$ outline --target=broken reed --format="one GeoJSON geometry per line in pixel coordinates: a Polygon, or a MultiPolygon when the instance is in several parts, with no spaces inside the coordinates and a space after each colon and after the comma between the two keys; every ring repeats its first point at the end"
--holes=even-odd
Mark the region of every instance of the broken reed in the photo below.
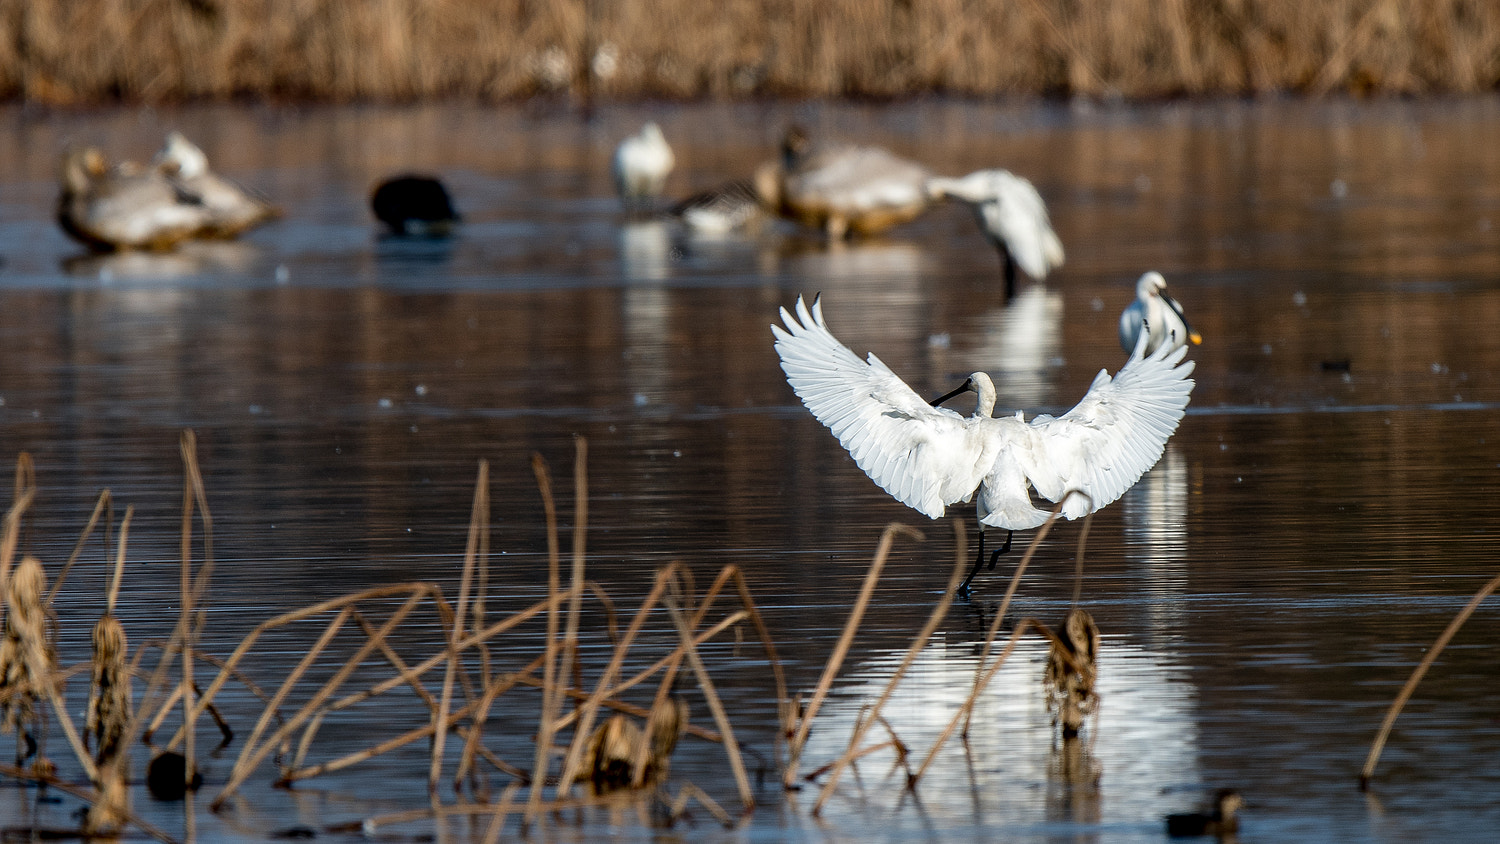
{"type": "Polygon", "coordinates": [[[288,0],[0,0],[0,96],[61,105],[122,100],[152,102],[251,97],[394,101],[457,97],[499,101],[554,91],[585,98],[797,96],[1014,95],[1160,96],[1346,92],[1394,94],[1471,93],[1493,90],[1500,81],[1500,5],[1462,0],[1332,0],[1316,3],[1276,0],[1194,3],[1141,0],[941,0],[919,3],[884,0],[642,0],[638,2],[411,0],[371,3],[288,0]]]}

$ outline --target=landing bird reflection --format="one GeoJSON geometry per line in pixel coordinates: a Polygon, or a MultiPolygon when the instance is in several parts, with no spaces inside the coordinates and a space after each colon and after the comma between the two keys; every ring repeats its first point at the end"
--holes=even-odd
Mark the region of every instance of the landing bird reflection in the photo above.
{"type": "Polygon", "coordinates": [[[1144,326],[1149,336],[1145,350],[1148,355],[1153,352],[1169,337],[1174,348],[1183,346],[1190,342],[1196,346],[1202,342],[1202,336],[1189,326],[1180,303],[1167,294],[1167,282],[1159,272],[1149,271],[1141,276],[1137,283],[1137,298],[1121,312],[1119,326],[1119,336],[1122,347],[1128,352],[1134,349],[1144,326]]]}
{"type": "Polygon", "coordinates": [[[1164,346],[1148,357],[1140,343],[1114,379],[1101,369],[1081,402],[1059,418],[1040,414],[1027,423],[1021,415],[992,418],[997,393],[988,374],[975,371],[958,389],[928,404],[872,353],[863,362],[829,332],[817,298],[810,309],[799,296],[795,317],[784,308],[780,312],[785,328],[772,324],[776,349],[790,385],[817,419],[829,427],[865,473],[897,500],[933,519],[942,516],[947,505],[975,498],[980,534],[975,564],[959,591],[963,595],[984,561],[983,532],[988,526],[1007,530],[1006,544],[990,556],[990,567],[1009,546],[1012,531],[1040,527],[1051,513],[1032,505],[1030,490],[1053,502],[1061,501],[1069,490],[1078,490],[1087,496],[1068,496],[1060,511],[1067,519],[1079,518],[1119,498],[1159,457],[1182,417],[1192,389],[1193,361],[1184,362],[1185,350],[1164,346]],[[976,410],[969,418],[937,405],[968,390],[978,394],[976,410]]]}

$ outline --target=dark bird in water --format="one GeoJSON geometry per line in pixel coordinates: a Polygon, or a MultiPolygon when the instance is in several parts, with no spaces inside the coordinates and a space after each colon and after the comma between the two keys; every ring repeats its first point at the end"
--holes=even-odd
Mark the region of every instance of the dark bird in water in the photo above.
{"type": "Polygon", "coordinates": [[[1243,805],[1243,798],[1233,789],[1221,789],[1217,793],[1212,811],[1172,814],[1166,817],[1167,835],[1174,837],[1223,836],[1236,832],[1238,828],[1238,820],[1237,813],[1243,805]]]}
{"type": "Polygon", "coordinates": [[[399,235],[447,236],[460,218],[453,206],[449,194],[440,181],[432,177],[409,175],[390,179],[380,184],[373,192],[371,202],[374,215],[389,227],[392,233],[399,235]]]}

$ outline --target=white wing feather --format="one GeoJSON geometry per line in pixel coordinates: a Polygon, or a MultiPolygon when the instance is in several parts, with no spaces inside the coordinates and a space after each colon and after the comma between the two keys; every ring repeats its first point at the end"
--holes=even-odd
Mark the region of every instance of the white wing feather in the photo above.
{"type": "Polygon", "coordinates": [[[1115,501],[1155,464],[1183,415],[1195,382],[1188,377],[1195,367],[1192,361],[1183,362],[1185,348],[1172,349],[1165,343],[1149,356],[1142,356],[1146,335],[1142,333],[1132,357],[1113,379],[1102,369],[1082,401],[1061,417],[1039,416],[1031,421],[1032,447],[1020,450],[1026,476],[1040,495],[1056,502],[1071,488],[1089,495],[1089,501],[1073,496],[1064,506],[1062,513],[1071,520],[1115,501]]]}
{"type": "Polygon", "coordinates": [[[993,459],[967,446],[973,435],[971,421],[948,409],[930,407],[872,353],[864,362],[829,332],[816,299],[810,311],[799,296],[795,318],[783,307],[780,313],[786,328],[774,325],[775,345],[790,385],[817,419],[828,426],[864,472],[896,499],[933,519],[941,517],[947,504],[968,500],[993,459]]]}

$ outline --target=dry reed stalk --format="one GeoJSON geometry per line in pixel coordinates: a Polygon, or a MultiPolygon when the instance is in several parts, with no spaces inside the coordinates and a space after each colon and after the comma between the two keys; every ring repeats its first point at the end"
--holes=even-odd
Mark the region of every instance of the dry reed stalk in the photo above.
{"type": "MultiPolygon", "coordinates": [[[[230,656],[224,660],[218,674],[205,692],[201,695],[193,713],[194,717],[199,717],[230,678],[239,678],[238,665],[262,635],[272,630],[333,611],[351,607],[359,602],[406,595],[429,596],[439,601],[442,595],[435,585],[427,582],[411,582],[370,588],[286,613],[261,623],[242,639],[230,656]]],[[[366,696],[372,697],[421,675],[442,661],[447,653],[442,653],[407,672],[403,672],[370,691],[366,696]]],[[[179,646],[174,639],[170,639],[163,647],[164,652],[172,653],[179,646]]],[[[267,712],[280,719],[277,707],[268,702],[267,712]]],[[[473,644],[476,637],[470,636],[463,644],[464,648],[473,644]]],[[[168,746],[176,746],[182,737],[174,736],[168,746]]],[[[492,629],[490,636],[504,631],[492,629]]],[[[512,619],[517,624],[526,619],[512,619]]],[[[531,615],[540,610],[534,606],[531,615]]],[[[164,661],[156,670],[159,674],[164,661]]]]}
{"type": "MultiPolygon", "coordinates": [[[[857,719],[844,755],[834,766],[812,810],[814,817],[819,814],[836,787],[845,767],[858,758],[859,747],[870,725],[880,718],[881,711],[910,666],[925,648],[931,636],[945,618],[967,567],[965,548],[959,545],[955,565],[942,597],[910,646],[903,660],[896,669],[879,697],[864,717],[857,719]]],[[[963,519],[954,521],[958,532],[963,533],[963,519]]]]}
{"type": "MultiPolygon", "coordinates": [[[[553,605],[547,612],[542,706],[537,737],[532,781],[527,803],[526,824],[531,821],[541,809],[542,795],[552,752],[553,728],[560,703],[557,687],[558,629],[559,623],[557,606],[553,605]]],[[[545,462],[540,454],[533,454],[532,467],[543,501],[547,534],[548,560],[548,601],[559,594],[559,554],[556,511],[551,489],[550,475],[545,462]]]]}
{"type": "Polygon", "coordinates": [[[1439,636],[1414,670],[1389,709],[1372,745],[1361,773],[1359,782],[1361,790],[1368,790],[1370,781],[1384,746],[1396,719],[1427,671],[1449,642],[1485,598],[1500,588],[1500,576],[1496,576],[1486,583],[1459,612],[1439,636]]]}
{"type": "MultiPolygon", "coordinates": [[[[643,682],[682,658],[685,653],[681,645],[632,677],[617,684],[608,689],[609,695],[617,695],[643,682]]],[[[695,635],[694,643],[702,644],[728,629],[750,617],[745,611],[738,611],[726,617],[711,627],[695,635]]],[[[556,725],[558,731],[576,722],[580,715],[581,708],[561,716],[556,725]]],[[[635,712],[626,704],[601,697],[599,705],[615,708],[620,711],[635,712]]],[[[576,691],[569,691],[569,695],[586,703],[590,696],[576,691]]],[[[638,714],[644,715],[646,710],[637,708],[638,714]]],[[[540,680],[529,681],[540,686],[540,680]]]]}
{"type": "MultiPolygon", "coordinates": [[[[300,766],[306,751],[305,741],[290,769],[283,773],[277,782],[286,783],[309,778],[345,768],[415,741],[435,734],[436,722],[431,720],[428,724],[363,750],[307,768],[300,766]]],[[[453,712],[449,719],[454,721],[481,712],[493,703],[494,698],[518,684],[521,678],[527,676],[543,662],[540,656],[514,676],[493,682],[480,698],[453,712]]],[[[327,707],[314,717],[320,718],[333,711],[334,707],[327,707]]]]}
{"type": "Polygon", "coordinates": [[[183,755],[185,760],[185,786],[191,790],[198,775],[196,767],[196,714],[193,651],[206,621],[206,608],[208,588],[213,568],[212,535],[212,518],[207,504],[206,493],[197,459],[197,440],[193,431],[185,430],[180,437],[180,451],[184,467],[184,479],[180,545],[180,613],[178,625],[179,633],[173,633],[182,643],[179,690],[182,708],[183,755]],[[193,513],[195,503],[199,511],[203,529],[203,559],[197,575],[192,571],[193,513]]]}
{"type": "Polygon", "coordinates": [[[456,644],[463,639],[464,621],[468,608],[473,578],[477,563],[475,548],[481,502],[488,502],[484,491],[488,485],[487,463],[481,462],[470,522],[470,538],[462,570],[458,600],[454,610],[449,633],[444,677],[438,707],[433,713],[433,733],[428,782],[429,793],[436,793],[442,766],[450,718],[449,713],[454,679],[460,668],[460,653],[456,644]]]}
{"type": "Polygon", "coordinates": [[[679,791],[679,795],[671,805],[671,819],[675,821],[685,812],[687,799],[691,797],[709,810],[709,812],[727,828],[734,827],[734,819],[710,796],[699,787],[691,783],[685,783],[679,791]]]}
{"type": "MultiPolygon", "coordinates": [[[[331,696],[377,646],[378,640],[386,638],[420,602],[422,594],[417,592],[394,611],[378,631],[376,639],[367,639],[346,662],[311,698],[263,743],[257,747],[256,740],[266,727],[273,706],[267,707],[231,772],[227,784],[211,803],[211,807],[219,807],[271,750],[320,709],[324,701],[331,696]]],[[[348,617],[351,609],[346,606],[329,625],[324,634],[284,682],[282,687],[272,699],[278,705],[331,640],[348,617]]]]}
{"type": "MultiPolygon", "coordinates": [[[[710,634],[699,635],[694,641],[701,643],[736,622],[742,617],[748,617],[754,624],[771,667],[775,683],[778,717],[783,719],[786,712],[783,702],[788,698],[783,671],[768,629],[752,597],[742,569],[732,564],[721,569],[690,618],[689,629],[696,631],[725,585],[732,581],[736,586],[744,609],[719,622],[710,634]]],[[[659,666],[665,666],[652,707],[653,712],[665,705],[667,697],[672,691],[677,671],[685,651],[678,647],[659,666]]],[[[635,761],[636,780],[633,785],[642,786],[646,759],[642,754],[635,761]]],[[[678,570],[683,577],[691,577],[691,570],[684,567],[678,570]]],[[[632,684],[628,682],[615,688],[613,693],[617,694],[632,684]]],[[[642,679],[658,667],[654,667],[636,676],[642,679]]],[[[647,741],[651,738],[652,724],[647,722],[647,741]]]]}
{"type": "Polygon", "coordinates": [[[521,786],[519,783],[510,783],[503,790],[483,839],[484,844],[498,844],[502,833],[507,815],[512,811],[514,804],[514,799],[521,786]]]}
{"type": "Polygon", "coordinates": [[[560,795],[567,795],[581,768],[585,745],[589,739],[600,701],[610,694],[619,694],[610,687],[651,610],[664,595],[669,580],[682,565],[674,562],[659,570],[655,576],[652,588],[632,619],[623,639],[614,647],[611,659],[601,674],[592,694],[566,719],[560,720],[553,728],[561,729],[565,721],[576,719],[579,723],[567,753],[556,793],[560,795]]]}
{"type": "Polygon", "coordinates": [[[564,677],[574,677],[578,674],[577,667],[578,635],[582,595],[579,587],[584,581],[587,518],[588,514],[587,439],[580,435],[574,435],[575,451],[574,469],[575,499],[571,583],[573,587],[567,614],[562,657],[564,661],[560,674],[564,677]]]}
{"type": "Polygon", "coordinates": [[[705,698],[723,739],[723,744],[736,780],[743,809],[747,812],[754,808],[755,802],[730,723],[696,647],[693,636],[681,610],[671,596],[666,596],[664,603],[673,620],[686,651],[687,660],[694,671],[701,691],[705,698]]]}
{"type": "MultiPolygon", "coordinates": [[[[475,769],[475,757],[483,752],[495,764],[491,754],[487,753],[480,743],[482,728],[487,721],[490,708],[499,695],[508,691],[519,683],[521,677],[529,676],[542,662],[544,655],[537,657],[521,671],[500,677],[488,678],[471,720],[471,725],[465,736],[465,747],[454,777],[455,791],[467,772],[475,769]]],[[[516,776],[522,776],[529,782],[530,774],[507,764],[496,764],[496,768],[516,776]]]]}
{"type": "Polygon", "coordinates": [[[99,497],[89,519],[79,537],[68,559],[60,570],[47,596],[46,603],[50,606],[64,583],[72,567],[81,555],[87,540],[92,534],[101,517],[107,510],[111,511],[110,519],[106,520],[105,551],[108,556],[110,540],[108,533],[109,524],[112,519],[112,499],[109,490],[103,490],[99,497]]]}
{"type": "Polygon", "coordinates": [[[826,696],[849,648],[870,601],[896,536],[903,533],[920,541],[922,534],[902,524],[890,522],[883,532],[877,550],[843,632],[837,643],[789,746],[789,758],[784,770],[783,785],[790,790],[796,781],[798,763],[809,732],[812,721],[826,696]]]}

